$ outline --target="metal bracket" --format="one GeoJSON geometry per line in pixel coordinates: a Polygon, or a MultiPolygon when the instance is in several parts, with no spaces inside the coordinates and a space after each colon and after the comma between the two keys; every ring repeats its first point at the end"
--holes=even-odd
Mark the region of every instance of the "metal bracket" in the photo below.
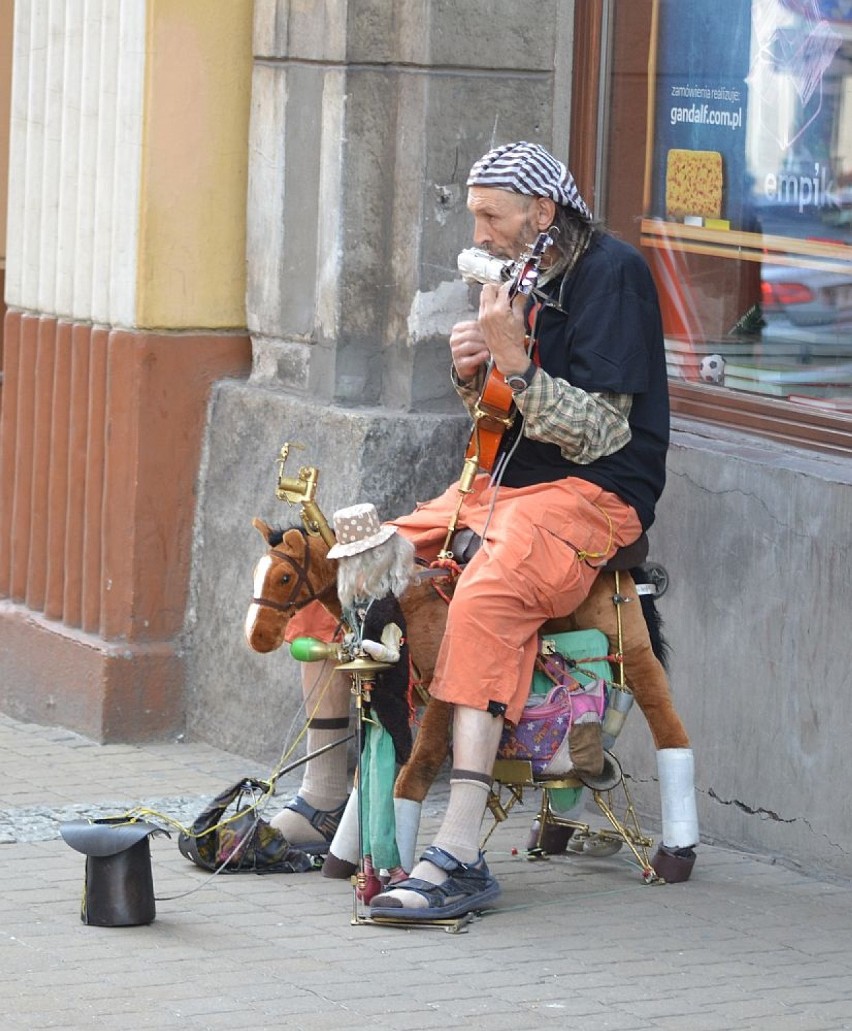
{"type": "Polygon", "coordinates": [[[291,448],[304,449],[302,444],[286,442],[282,445],[276,462],[278,466],[278,476],[275,494],[277,498],[291,505],[300,504],[302,521],[306,531],[313,536],[320,536],[331,548],[337,540],[315,499],[319,475],[317,467],[307,466],[300,467],[297,478],[284,476],[284,468],[291,448]]]}

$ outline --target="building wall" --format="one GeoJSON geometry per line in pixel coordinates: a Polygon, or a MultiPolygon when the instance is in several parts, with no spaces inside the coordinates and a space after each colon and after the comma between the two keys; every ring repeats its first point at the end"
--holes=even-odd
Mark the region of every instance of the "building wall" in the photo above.
{"type": "Polygon", "coordinates": [[[187,731],[244,752],[277,758],[299,702],[299,667],[284,654],[261,656],[249,652],[242,630],[251,589],[251,569],[265,548],[250,522],[256,515],[275,525],[298,520],[298,513],[275,499],[276,457],[285,440],[305,445],[289,461],[320,468],[319,501],[328,518],[342,505],[371,500],[384,518],[399,514],[444,488],[460,471],[469,424],[449,382],[447,336],[455,320],[473,316],[468,290],[457,275],[456,255],[471,242],[465,183],[470,164],[497,139],[532,138],[553,146],[565,157],[573,4],[539,3],[535,24],[552,26],[547,34],[517,18],[517,6],[506,1],[457,4],[444,0],[377,0],[369,5],[332,0],[312,5],[256,0],[248,214],[248,324],[252,333],[253,373],[247,385],[223,384],[214,393],[199,492],[193,587],[186,638],[188,668],[187,731]]]}
{"type": "MultiPolygon", "coordinates": [[[[458,473],[467,424],[447,384],[446,333],[471,307],[455,273],[455,255],[469,240],[463,181],[468,165],[494,140],[532,136],[566,156],[573,4],[542,2],[533,25],[517,18],[517,4],[417,0],[303,4],[258,0],[253,5],[253,58],[247,53],[252,5],[224,0],[212,18],[210,2],[111,2],[57,5],[28,0],[16,37],[12,138],[8,339],[0,443],[0,699],[3,710],[109,739],[169,733],[185,720],[188,734],[273,762],[299,719],[298,666],[284,654],[255,655],[241,639],[254,562],[264,549],[250,519],[284,523],[299,517],[274,497],[276,458],[284,440],[305,445],[289,461],[320,468],[319,500],[327,515],[340,505],[371,499],[389,517],[440,489],[458,473]],[[214,65],[228,71],[173,100],[184,58],[194,83],[214,65]],[[248,350],[240,325],[251,329],[251,377],[244,378],[248,350]],[[198,139],[216,140],[216,163],[198,139]],[[99,81],[123,84],[101,95],[99,81]],[[98,31],[79,12],[96,12],[98,31]],[[240,192],[249,202],[242,230],[240,192]]],[[[659,603],[673,648],[672,683],[695,747],[701,823],[705,839],[773,854],[813,872],[850,875],[852,840],[841,775],[846,722],[839,707],[850,681],[844,649],[850,461],[810,454],[678,419],[669,462],[669,482],[652,535],[652,557],[667,566],[672,586],[659,603]]],[[[634,712],[617,747],[644,819],[653,825],[659,810],[653,749],[642,716],[634,712]]]]}
{"type": "Polygon", "coordinates": [[[12,92],[3,403],[0,430],[0,704],[14,715],[68,726],[101,739],[140,739],[183,729],[185,670],[179,642],[188,594],[195,483],[211,382],[248,373],[249,345],[244,328],[246,151],[251,63],[251,0],[79,0],[66,4],[20,0],[16,6],[12,92]]]}
{"type": "MultiPolygon", "coordinates": [[[[666,567],[672,585],[658,603],[672,649],[672,688],[694,745],[701,831],[704,840],[770,854],[807,871],[847,877],[852,873],[852,821],[843,769],[848,723],[842,708],[852,687],[843,617],[850,568],[848,551],[852,461],[797,449],[677,418],[668,465],[668,482],[651,535],[652,557],[666,567]]],[[[638,711],[632,714],[618,749],[643,812],[658,814],[654,758],[647,727],[638,711]]]]}
{"type": "Polygon", "coordinates": [[[13,25],[13,0],[4,0],[0,5],[0,409],[2,409],[3,393],[3,322],[5,314],[6,224],[6,201],[8,189],[9,143],[9,123],[11,100],[11,80],[13,25]]]}

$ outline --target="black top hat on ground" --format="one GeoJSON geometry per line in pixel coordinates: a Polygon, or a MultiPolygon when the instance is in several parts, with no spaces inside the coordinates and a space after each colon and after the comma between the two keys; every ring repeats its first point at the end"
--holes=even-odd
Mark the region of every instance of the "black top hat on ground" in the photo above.
{"type": "Polygon", "coordinates": [[[61,824],[60,833],[68,845],[86,856],[85,885],[81,914],[83,923],[98,926],[128,926],[149,924],[155,919],[155,904],[150,856],[149,838],[152,834],[168,832],[143,821],[129,821],[124,817],[93,820],[81,820],[61,824]]]}

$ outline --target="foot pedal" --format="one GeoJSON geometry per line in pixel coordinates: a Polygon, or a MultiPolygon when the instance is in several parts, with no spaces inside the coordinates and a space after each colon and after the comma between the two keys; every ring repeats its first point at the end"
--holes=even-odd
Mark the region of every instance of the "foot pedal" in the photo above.
{"type": "Polygon", "coordinates": [[[391,926],[404,927],[408,929],[431,928],[441,929],[450,934],[467,933],[467,926],[474,921],[479,914],[474,911],[455,918],[437,918],[433,920],[422,920],[414,921],[386,916],[355,917],[352,921],[352,925],[365,924],[371,924],[379,926],[391,926]]]}

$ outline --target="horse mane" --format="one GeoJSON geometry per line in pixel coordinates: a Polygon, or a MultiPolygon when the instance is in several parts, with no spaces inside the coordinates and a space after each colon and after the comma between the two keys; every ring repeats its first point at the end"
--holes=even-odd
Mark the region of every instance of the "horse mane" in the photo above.
{"type": "Polygon", "coordinates": [[[291,525],[289,526],[280,526],[270,527],[270,532],[268,538],[269,545],[273,548],[281,544],[286,533],[293,529],[299,530],[303,537],[307,537],[307,532],[303,526],[297,525],[291,525]]]}

